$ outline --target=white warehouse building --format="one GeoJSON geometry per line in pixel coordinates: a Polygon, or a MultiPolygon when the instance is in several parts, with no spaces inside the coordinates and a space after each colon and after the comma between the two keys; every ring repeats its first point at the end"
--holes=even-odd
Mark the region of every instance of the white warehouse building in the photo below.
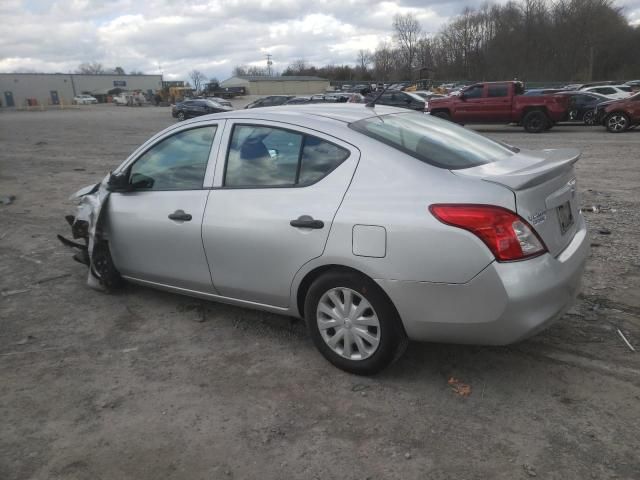
{"type": "Polygon", "coordinates": [[[329,87],[329,81],[320,77],[312,76],[234,76],[220,83],[220,87],[244,87],[247,95],[308,95],[322,93],[329,87]]]}
{"type": "Polygon", "coordinates": [[[65,74],[57,73],[53,74],[37,73],[0,73],[0,102],[3,107],[22,107],[30,104],[45,105],[71,104],[74,96],[82,94],[89,94],[95,96],[100,101],[106,101],[107,96],[124,91],[133,91],[138,90],[148,94],[154,94],[157,90],[162,88],[162,75],[127,75],[105,74],[90,75],[82,74],[65,74]]]}

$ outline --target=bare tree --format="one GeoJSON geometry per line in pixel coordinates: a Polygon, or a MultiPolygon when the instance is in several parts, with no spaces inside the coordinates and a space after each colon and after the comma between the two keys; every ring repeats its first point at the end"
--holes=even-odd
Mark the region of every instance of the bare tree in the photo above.
{"type": "Polygon", "coordinates": [[[193,83],[193,87],[196,92],[200,91],[203,84],[207,79],[207,78],[203,73],[198,70],[195,69],[190,72],[189,73],[189,77],[193,83]]]}
{"type": "Polygon", "coordinates": [[[358,66],[364,74],[368,69],[368,68],[372,61],[372,55],[369,50],[359,49],[357,59],[358,66]]]}
{"type": "Polygon", "coordinates": [[[421,26],[414,14],[409,13],[404,15],[399,14],[395,15],[393,22],[393,26],[397,43],[404,58],[406,73],[409,74],[414,65],[414,61],[416,54],[417,47],[421,31],[421,26]]]}
{"type": "Polygon", "coordinates": [[[376,49],[373,54],[374,73],[377,79],[384,81],[391,79],[391,74],[394,68],[394,53],[392,47],[386,42],[381,42],[376,49]]]}
{"type": "Polygon", "coordinates": [[[113,73],[119,75],[126,75],[125,71],[122,67],[118,66],[117,66],[113,69],[113,73]]]}
{"type": "Polygon", "coordinates": [[[247,74],[247,69],[246,65],[237,65],[233,68],[232,72],[232,76],[246,76],[247,74]]]}
{"type": "Polygon", "coordinates": [[[86,62],[79,65],[76,73],[83,74],[89,74],[94,75],[101,74],[105,73],[105,71],[102,64],[98,62],[94,61],[89,63],[86,62]]]}

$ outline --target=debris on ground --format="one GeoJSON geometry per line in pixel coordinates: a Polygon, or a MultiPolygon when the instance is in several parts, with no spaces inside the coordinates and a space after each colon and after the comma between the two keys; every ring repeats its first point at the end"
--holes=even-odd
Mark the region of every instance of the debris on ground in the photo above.
{"type": "Polygon", "coordinates": [[[635,352],[636,351],[635,349],[627,339],[620,329],[617,329],[617,332],[624,342],[628,347],[631,351],[635,352]]]}
{"type": "Polygon", "coordinates": [[[29,289],[21,289],[17,290],[12,290],[0,292],[3,297],[7,297],[23,293],[29,292],[29,289]]]}
{"type": "Polygon", "coordinates": [[[15,195],[10,195],[6,196],[0,197],[0,204],[9,205],[13,203],[15,201],[16,197],[15,195]]]}
{"type": "Polygon", "coordinates": [[[35,337],[31,335],[26,335],[28,336],[15,343],[15,345],[24,345],[28,343],[30,341],[35,339],[35,337]]]}
{"type": "Polygon", "coordinates": [[[449,385],[453,392],[460,396],[465,397],[470,396],[472,391],[471,386],[466,384],[462,382],[458,379],[454,377],[450,377],[447,383],[449,385]]]}
{"type": "Polygon", "coordinates": [[[404,458],[408,460],[412,458],[412,457],[411,453],[407,452],[406,454],[405,452],[404,458]]]}
{"type": "Polygon", "coordinates": [[[598,230],[598,233],[604,235],[610,235],[612,233],[611,230],[607,229],[608,228],[603,228],[598,230]]]}
{"type": "Polygon", "coordinates": [[[535,477],[537,476],[537,474],[534,468],[531,466],[527,464],[523,464],[523,468],[525,472],[528,476],[535,477]]]}
{"type": "Polygon", "coordinates": [[[33,144],[36,146],[39,146],[46,145],[49,143],[45,141],[39,141],[33,144]]]}
{"type": "Polygon", "coordinates": [[[57,280],[68,277],[72,274],[69,273],[63,273],[65,274],[60,274],[52,276],[42,278],[35,281],[34,284],[40,284],[55,280],[57,280]]]}

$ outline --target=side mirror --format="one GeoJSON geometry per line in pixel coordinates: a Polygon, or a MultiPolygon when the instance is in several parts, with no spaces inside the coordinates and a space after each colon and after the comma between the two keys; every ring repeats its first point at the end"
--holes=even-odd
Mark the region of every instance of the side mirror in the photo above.
{"type": "Polygon", "coordinates": [[[122,172],[118,174],[111,174],[107,184],[107,189],[111,192],[125,192],[131,190],[131,186],[129,182],[129,177],[127,172],[122,172]]]}

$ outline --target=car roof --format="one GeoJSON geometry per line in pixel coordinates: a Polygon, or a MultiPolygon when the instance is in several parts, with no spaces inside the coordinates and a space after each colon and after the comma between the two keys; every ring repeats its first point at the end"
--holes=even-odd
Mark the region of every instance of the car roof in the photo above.
{"type": "Polygon", "coordinates": [[[319,103],[310,105],[287,105],[261,108],[257,109],[244,109],[198,117],[202,120],[208,118],[241,119],[247,119],[273,121],[278,121],[286,123],[299,124],[304,117],[313,124],[313,120],[329,120],[340,123],[350,123],[375,116],[396,113],[408,113],[407,109],[378,105],[372,108],[361,104],[337,103],[319,103]]]}

